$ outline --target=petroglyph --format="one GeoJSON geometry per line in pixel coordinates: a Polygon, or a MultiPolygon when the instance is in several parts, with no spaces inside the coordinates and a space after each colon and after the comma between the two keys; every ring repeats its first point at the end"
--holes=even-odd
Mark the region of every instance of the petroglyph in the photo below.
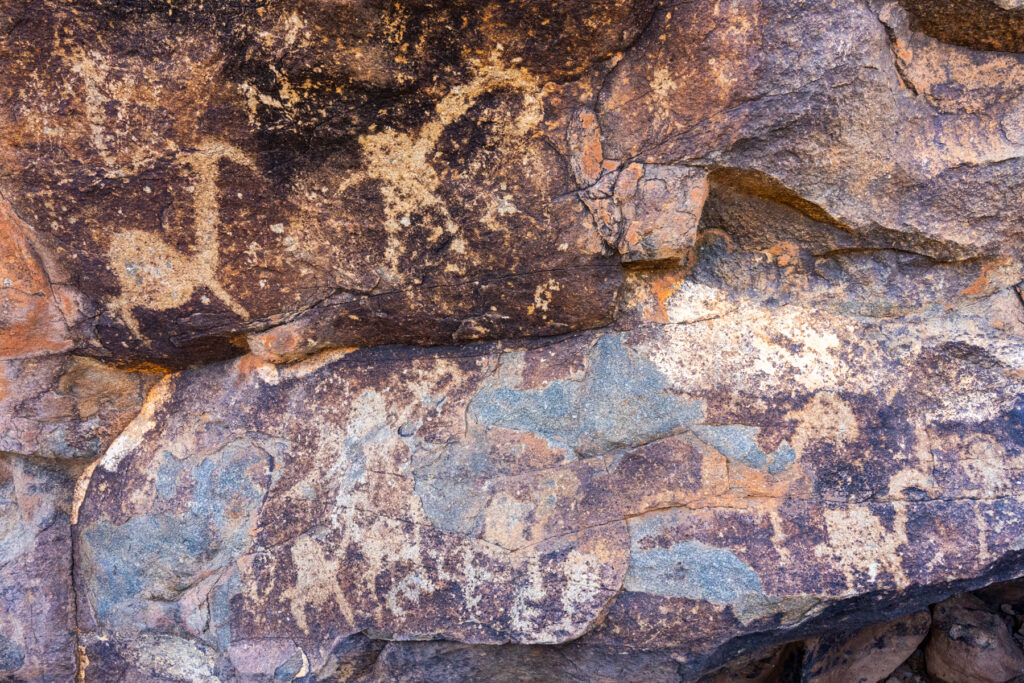
{"type": "Polygon", "coordinates": [[[282,596],[290,602],[292,615],[300,629],[304,632],[309,633],[309,626],[307,622],[307,605],[321,607],[332,599],[348,624],[353,624],[356,620],[348,600],[337,578],[340,573],[338,560],[327,556],[324,547],[311,538],[304,536],[299,538],[291,548],[292,557],[296,567],[296,584],[283,592],[282,596]]]}
{"type": "Polygon", "coordinates": [[[882,521],[869,507],[863,506],[826,510],[824,516],[828,533],[828,542],[815,547],[815,555],[835,561],[843,573],[848,587],[851,592],[863,584],[863,576],[872,584],[879,580],[880,570],[890,577],[889,581],[899,587],[907,585],[909,581],[902,565],[901,545],[908,544],[906,532],[906,504],[898,503],[892,507],[894,514],[892,531],[886,529],[882,521]]]}
{"type": "Polygon", "coordinates": [[[219,257],[218,241],[219,207],[217,182],[219,161],[226,158],[255,172],[255,165],[241,150],[222,142],[206,141],[193,150],[180,153],[177,158],[189,166],[196,176],[193,204],[195,243],[193,254],[184,253],[166,243],[155,234],[141,230],[130,230],[119,233],[111,239],[108,257],[121,288],[120,294],[107,304],[109,310],[120,317],[136,336],[142,336],[133,310],[137,307],[163,311],[187,303],[197,289],[204,287],[242,319],[249,319],[248,311],[215,279],[219,257]]]}
{"type": "MultiPolygon", "coordinates": [[[[403,246],[402,231],[412,225],[413,214],[417,214],[430,226],[430,239],[437,240],[445,233],[455,235],[459,229],[449,213],[447,203],[438,195],[441,179],[431,162],[437,144],[444,130],[465,115],[484,93],[501,89],[521,91],[523,95],[522,110],[502,127],[499,134],[523,138],[543,118],[540,84],[526,69],[508,68],[500,64],[496,54],[488,62],[480,65],[474,79],[449,91],[436,106],[434,118],[411,133],[389,129],[361,136],[359,140],[364,158],[364,169],[345,178],[338,189],[340,193],[365,180],[378,180],[384,204],[384,226],[388,236],[383,261],[396,274],[403,246]]],[[[452,242],[456,249],[460,243],[457,239],[452,242]]]]}

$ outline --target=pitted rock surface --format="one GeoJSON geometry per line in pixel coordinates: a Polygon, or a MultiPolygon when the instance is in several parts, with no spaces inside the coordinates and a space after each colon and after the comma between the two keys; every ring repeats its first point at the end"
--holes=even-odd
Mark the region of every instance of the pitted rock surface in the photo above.
{"type": "Polygon", "coordinates": [[[21,681],[651,681],[955,679],[979,661],[993,679],[1023,674],[1024,570],[1024,8],[1010,0],[812,0],[384,1],[0,0],[0,526],[0,678],[21,681]]]}

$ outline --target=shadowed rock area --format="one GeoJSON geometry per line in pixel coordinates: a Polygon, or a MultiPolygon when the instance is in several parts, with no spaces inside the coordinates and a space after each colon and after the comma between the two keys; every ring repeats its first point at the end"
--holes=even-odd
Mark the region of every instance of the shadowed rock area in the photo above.
{"type": "Polygon", "coordinates": [[[1024,5],[1013,0],[802,0],[398,1],[0,0],[0,541],[0,680],[99,682],[581,681],[960,682],[1024,681],[1024,5]]]}

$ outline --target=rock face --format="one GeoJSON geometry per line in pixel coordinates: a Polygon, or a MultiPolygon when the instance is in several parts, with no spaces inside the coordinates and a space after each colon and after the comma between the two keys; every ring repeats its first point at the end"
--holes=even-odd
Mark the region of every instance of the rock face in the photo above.
{"type": "Polygon", "coordinates": [[[1002,0],[476,2],[0,0],[0,492],[0,678],[37,681],[314,681],[427,680],[750,681],[1009,680],[1022,673],[1020,585],[1024,564],[1024,324],[1024,9],[1002,0]]]}

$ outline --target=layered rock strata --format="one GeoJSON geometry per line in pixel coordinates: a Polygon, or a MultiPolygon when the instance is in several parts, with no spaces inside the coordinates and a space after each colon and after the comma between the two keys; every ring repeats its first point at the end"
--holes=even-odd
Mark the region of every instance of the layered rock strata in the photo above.
{"type": "Polygon", "coordinates": [[[538,680],[901,680],[1011,680],[1024,660],[1015,636],[1020,603],[1010,581],[1024,575],[1024,321],[1021,204],[1024,197],[1024,10],[1003,0],[800,1],[419,2],[0,0],[0,491],[0,674],[19,681],[538,680]]]}

